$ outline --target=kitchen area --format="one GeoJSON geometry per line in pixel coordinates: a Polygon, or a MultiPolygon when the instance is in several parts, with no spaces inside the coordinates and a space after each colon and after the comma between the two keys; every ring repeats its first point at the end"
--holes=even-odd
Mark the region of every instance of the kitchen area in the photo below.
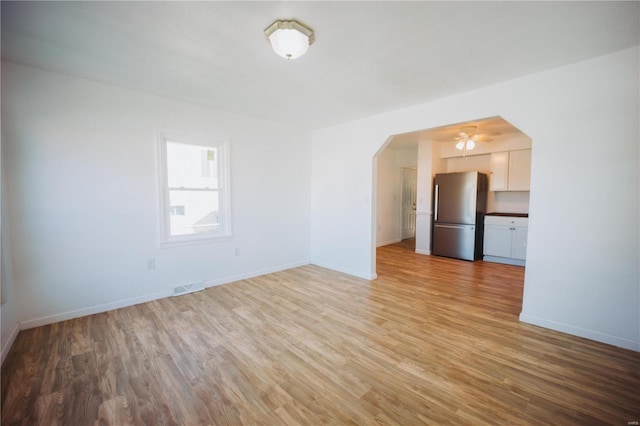
{"type": "Polygon", "coordinates": [[[406,231],[394,238],[388,233],[381,239],[385,228],[405,229],[406,221],[415,223],[415,252],[461,259],[469,261],[480,260],[522,266],[526,265],[531,163],[531,139],[499,116],[401,136],[391,143],[379,157],[378,192],[378,212],[377,216],[378,242],[394,243],[404,239],[406,231]],[[403,200],[402,186],[407,184],[401,179],[389,186],[389,180],[394,178],[390,164],[399,169],[416,168],[417,189],[414,200],[403,200]],[[414,205],[413,218],[403,208],[395,218],[390,204],[414,205]]]}

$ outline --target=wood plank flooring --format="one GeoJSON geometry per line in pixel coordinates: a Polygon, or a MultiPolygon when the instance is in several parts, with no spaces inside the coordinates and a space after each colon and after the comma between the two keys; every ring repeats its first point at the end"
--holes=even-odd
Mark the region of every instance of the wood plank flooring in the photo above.
{"type": "Polygon", "coordinates": [[[640,420],[640,354],[518,322],[524,268],[480,262],[467,262],[414,254],[402,243],[378,249],[378,279],[370,282],[311,265],[212,288],[193,294],[155,301],[21,332],[2,367],[1,425],[189,425],[212,424],[287,425],[310,424],[472,424],[476,425],[517,424],[625,424],[640,420]]]}

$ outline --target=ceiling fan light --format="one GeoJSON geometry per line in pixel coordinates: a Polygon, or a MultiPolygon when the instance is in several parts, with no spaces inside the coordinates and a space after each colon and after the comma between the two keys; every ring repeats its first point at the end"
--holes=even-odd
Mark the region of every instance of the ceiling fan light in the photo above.
{"type": "Polygon", "coordinates": [[[467,144],[466,148],[467,150],[471,150],[475,148],[475,142],[473,140],[469,139],[466,143],[467,144]]]}
{"type": "Polygon", "coordinates": [[[277,20],[265,30],[265,34],[276,54],[287,59],[295,59],[305,54],[314,40],[313,30],[294,20],[285,21],[281,20],[277,20]]]}
{"type": "Polygon", "coordinates": [[[463,150],[465,142],[464,141],[460,141],[454,146],[459,150],[463,150]]]}

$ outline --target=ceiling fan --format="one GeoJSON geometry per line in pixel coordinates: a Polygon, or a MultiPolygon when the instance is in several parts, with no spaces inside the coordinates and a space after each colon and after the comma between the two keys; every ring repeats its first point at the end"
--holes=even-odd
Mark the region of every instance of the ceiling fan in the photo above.
{"type": "Polygon", "coordinates": [[[488,142],[493,140],[484,136],[485,135],[476,134],[477,126],[465,126],[460,129],[459,135],[453,139],[458,141],[455,146],[459,150],[463,151],[463,157],[466,157],[467,151],[473,150],[478,142],[488,142]]]}

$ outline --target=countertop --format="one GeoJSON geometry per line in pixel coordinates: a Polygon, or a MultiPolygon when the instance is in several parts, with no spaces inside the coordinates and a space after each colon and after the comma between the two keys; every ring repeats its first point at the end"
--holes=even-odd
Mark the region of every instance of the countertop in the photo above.
{"type": "Polygon", "coordinates": [[[517,213],[497,212],[489,212],[491,213],[486,213],[486,216],[497,216],[516,217],[521,217],[528,218],[528,214],[524,213],[517,213]]]}

